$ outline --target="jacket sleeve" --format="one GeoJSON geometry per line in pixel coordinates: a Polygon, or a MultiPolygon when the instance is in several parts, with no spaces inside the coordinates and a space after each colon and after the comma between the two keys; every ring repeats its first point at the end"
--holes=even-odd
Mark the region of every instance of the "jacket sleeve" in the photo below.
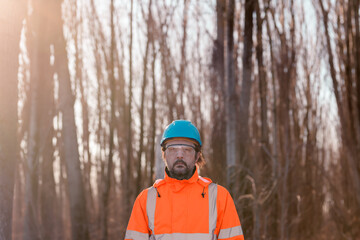
{"type": "Polygon", "coordinates": [[[146,211],[147,189],[143,191],[142,191],[136,199],[133,207],[129,222],[127,228],[125,236],[125,240],[148,240],[150,235],[150,231],[148,227],[148,220],[146,211]]]}
{"type": "Polygon", "coordinates": [[[231,196],[227,190],[223,186],[218,186],[217,203],[218,212],[217,225],[215,232],[218,236],[218,239],[235,240],[244,240],[243,232],[241,226],[241,225],[236,209],[234,202],[231,196]]]}

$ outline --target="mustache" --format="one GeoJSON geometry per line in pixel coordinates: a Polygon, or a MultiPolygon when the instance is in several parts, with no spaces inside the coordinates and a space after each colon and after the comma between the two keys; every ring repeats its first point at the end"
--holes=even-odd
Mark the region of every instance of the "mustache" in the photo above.
{"type": "Polygon", "coordinates": [[[177,160],[174,164],[174,166],[178,164],[178,163],[182,163],[183,164],[187,167],[187,166],[186,162],[181,159],[177,160]]]}

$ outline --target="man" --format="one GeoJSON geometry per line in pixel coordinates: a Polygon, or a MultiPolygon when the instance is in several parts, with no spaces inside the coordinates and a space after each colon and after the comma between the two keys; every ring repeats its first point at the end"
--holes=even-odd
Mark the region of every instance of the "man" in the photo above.
{"type": "Polygon", "coordinates": [[[183,120],[175,120],[165,130],[160,144],[162,148],[162,154],[166,165],[165,172],[165,178],[157,180],[151,187],[141,192],[135,201],[127,229],[125,239],[140,240],[153,239],[170,240],[208,240],[221,239],[242,240],[244,239],[240,223],[234,203],[229,193],[225,188],[214,183],[208,178],[198,176],[198,168],[205,163],[201,150],[202,144],[199,132],[195,126],[189,121],[183,120]]]}

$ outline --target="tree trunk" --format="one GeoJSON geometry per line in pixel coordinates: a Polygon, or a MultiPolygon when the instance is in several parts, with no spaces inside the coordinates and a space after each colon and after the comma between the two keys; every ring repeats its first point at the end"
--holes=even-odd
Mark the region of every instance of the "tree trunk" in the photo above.
{"type": "Polygon", "coordinates": [[[127,140],[126,144],[127,150],[126,163],[125,165],[123,189],[124,198],[124,218],[128,220],[130,215],[131,209],[131,198],[132,194],[131,190],[132,174],[132,159],[133,161],[132,152],[133,152],[132,145],[132,115],[131,111],[132,107],[132,86],[133,82],[132,73],[132,55],[133,33],[133,0],[131,0],[130,19],[130,29],[129,52],[129,87],[128,85],[129,92],[128,101],[127,108],[128,106],[127,113],[127,140]]]}
{"type": "Polygon", "coordinates": [[[227,7],[226,42],[227,49],[226,54],[226,60],[225,64],[226,74],[227,89],[226,94],[226,122],[227,120],[226,129],[226,151],[227,173],[227,185],[229,189],[230,193],[235,194],[237,189],[234,185],[237,183],[235,175],[236,163],[237,156],[236,147],[237,141],[236,132],[237,118],[236,120],[237,108],[237,103],[236,105],[237,98],[235,90],[236,88],[235,70],[234,61],[234,41],[233,37],[234,31],[234,22],[235,2],[234,0],[230,0],[227,7]]]}
{"type": "Polygon", "coordinates": [[[25,208],[24,239],[35,239],[41,237],[47,239],[54,238],[56,234],[55,228],[57,219],[56,208],[56,202],[57,198],[55,190],[55,184],[53,172],[53,155],[54,149],[52,143],[53,131],[52,122],[54,113],[53,86],[53,70],[50,64],[50,21],[49,16],[41,9],[46,9],[49,7],[48,2],[43,2],[38,0],[33,2],[33,13],[29,21],[28,50],[30,54],[31,77],[30,82],[31,87],[30,96],[30,121],[28,131],[28,137],[27,175],[25,200],[26,204],[25,208]],[[42,184],[40,189],[38,185],[39,176],[39,164],[41,164],[41,171],[42,184]],[[38,198],[38,192],[40,193],[41,205],[37,204],[38,198]],[[40,206],[41,220],[38,215],[39,207],[40,206]],[[45,23],[45,25],[40,26],[40,23],[45,23]]]}
{"type": "Polygon", "coordinates": [[[213,121],[211,133],[211,139],[212,159],[214,160],[211,164],[212,169],[214,169],[211,174],[213,179],[221,184],[226,184],[228,174],[217,170],[221,168],[226,164],[226,123],[224,118],[225,112],[225,76],[224,53],[225,21],[225,1],[221,0],[216,0],[216,11],[217,37],[214,42],[214,46],[212,60],[212,65],[214,73],[210,80],[212,107],[211,112],[213,121]]]}
{"type": "Polygon", "coordinates": [[[242,165],[246,162],[246,147],[249,135],[248,123],[249,117],[249,111],[250,95],[252,72],[252,54],[253,42],[252,38],[253,28],[253,23],[254,1],[252,0],[245,0],[245,17],[244,21],[245,25],[244,34],[243,71],[242,81],[241,88],[240,99],[239,106],[240,104],[239,120],[240,132],[239,145],[240,159],[242,165]]]}
{"type": "Polygon", "coordinates": [[[181,49],[181,55],[180,70],[178,80],[179,78],[179,87],[176,95],[181,99],[177,101],[181,103],[177,106],[177,117],[182,119],[186,116],[184,116],[185,112],[184,107],[184,88],[186,76],[186,69],[187,65],[186,54],[187,32],[188,12],[189,0],[183,0],[184,5],[183,12],[183,24],[182,22],[183,33],[181,49]]]}
{"type": "Polygon", "coordinates": [[[103,187],[102,190],[102,212],[100,212],[101,220],[102,240],[108,240],[108,225],[109,205],[109,201],[111,185],[111,180],[113,173],[113,154],[114,142],[115,116],[115,101],[116,103],[115,95],[116,87],[115,89],[116,81],[115,83],[114,64],[114,55],[116,51],[115,39],[114,18],[114,0],[111,0],[110,7],[110,23],[111,35],[110,58],[109,75],[110,97],[110,107],[111,115],[110,113],[109,136],[109,147],[108,160],[105,165],[106,168],[104,174],[104,178],[102,182],[103,187]]]}
{"type": "MultiPolygon", "coordinates": [[[[239,142],[238,149],[239,155],[238,159],[240,167],[237,179],[239,183],[239,190],[237,190],[237,196],[245,195],[247,193],[251,192],[251,187],[246,177],[248,171],[250,166],[250,161],[247,150],[249,135],[249,108],[251,93],[252,67],[252,56],[253,42],[252,38],[253,30],[253,22],[254,0],[245,0],[244,36],[243,51],[243,70],[241,88],[239,103],[239,142]]],[[[247,229],[249,229],[253,222],[253,214],[250,209],[241,209],[241,216],[243,220],[242,224],[243,224],[246,236],[247,229]]]]}
{"type": "Polygon", "coordinates": [[[357,96],[358,102],[357,100],[358,119],[360,119],[360,58],[357,56],[360,56],[360,30],[359,17],[360,1],[358,0],[353,0],[354,17],[355,23],[355,33],[353,43],[354,41],[355,47],[354,55],[355,65],[355,79],[357,90],[357,96]]]}
{"type": "Polygon", "coordinates": [[[262,34],[262,30],[263,20],[261,17],[260,5],[259,0],[255,4],[256,13],[257,33],[256,55],[258,64],[259,90],[261,110],[260,112],[261,114],[261,139],[262,155],[263,161],[265,161],[266,155],[264,149],[268,149],[268,137],[267,102],[267,84],[265,68],[263,61],[263,53],[262,34]]]}
{"type": "MultiPolygon", "coordinates": [[[[161,21],[157,31],[160,33],[159,40],[161,59],[161,66],[163,70],[163,76],[165,81],[164,86],[164,94],[166,98],[167,112],[168,122],[178,118],[177,113],[177,104],[176,99],[177,95],[173,85],[176,72],[171,54],[171,50],[169,47],[168,33],[170,25],[166,19],[161,21]]],[[[172,9],[167,9],[165,12],[170,16],[172,9]]],[[[164,11],[163,9],[158,7],[158,11],[164,11]]]]}
{"type": "MultiPolygon", "coordinates": [[[[269,155],[268,131],[267,108],[267,83],[264,63],[263,62],[263,51],[262,34],[262,30],[263,20],[261,16],[260,2],[261,1],[257,0],[255,4],[256,18],[257,29],[256,32],[257,41],[256,46],[256,53],[258,74],[260,103],[261,134],[260,145],[260,157],[254,159],[254,166],[253,164],[255,182],[264,189],[258,188],[257,189],[256,197],[261,191],[265,190],[267,186],[272,186],[272,181],[268,181],[271,179],[271,167],[268,160],[269,158],[268,153],[269,155]]],[[[254,239],[260,239],[261,234],[260,231],[260,226],[263,224],[260,219],[263,214],[262,210],[263,208],[258,200],[254,202],[256,211],[254,215],[254,228],[253,233],[254,239]]]]}
{"type": "Polygon", "coordinates": [[[144,115],[145,91],[147,84],[147,69],[149,50],[152,34],[150,26],[151,20],[152,22],[151,11],[151,7],[152,1],[150,0],[149,3],[148,11],[147,26],[147,40],[145,49],[145,53],[143,61],[143,79],[141,89],[141,95],[140,116],[140,130],[139,149],[137,159],[138,163],[137,168],[137,174],[138,172],[136,187],[136,194],[139,194],[142,188],[142,174],[141,161],[143,152],[144,144],[144,115]]]}
{"type": "Polygon", "coordinates": [[[40,228],[38,212],[38,199],[39,177],[38,179],[39,171],[39,161],[38,157],[39,151],[38,129],[39,125],[38,121],[39,113],[39,80],[40,74],[39,63],[39,59],[41,44],[40,21],[39,17],[40,15],[39,1],[34,1],[32,6],[34,10],[32,14],[29,18],[28,29],[28,46],[30,62],[30,89],[28,98],[30,108],[28,112],[29,116],[27,145],[27,149],[25,177],[25,206],[24,229],[24,240],[40,239],[40,228]]]}
{"type": "Polygon", "coordinates": [[[0,53],[0,214],[0,239],[11,239],[12,223],[13,196],[14,192],[14,180],[17,158],[18,158],[17,125],[17,82],[19,46],[22,21],[25,7],[23,1],[14,1],[0,0],[0,53]]]}
{"type": "MultiPolygon", "coordinates": [[[[54,94],[53,71],[52,67],[50,67],[50,51],[46,56],[40,57],[41,64],[43,71],[39,73],[46,76],[40,76],[39,93],[39,115],[39,158],[41,163],[42,183],[40,191],[41,197],[41,205],[42,235],[43,239],[55,239],[58,233],[57,226],[59,219],[59,213],[58,209],[56,189],[53,164],[54,160],[54,153],[53,138],[54,136],[53,119],[55,111],[54,100],[54,94]],[[44,70],[46,65],[48,65],[48,71],[44,70]]],[[[48,51],[50,50],[50,46],[46,45],[48,51]]]]}
{"type": "Polygon", "coordinates": [[[85,16],[84,17],[81,11],[83,6],[79,5],[78,0],[75,4],[76,16],[74,20],[74,27],[73,31],[75,31],[74,37],[75,53],[75,69],[76,83],[79,89],[80,93],[80,98],[82,114],[82,140],[83,148],[82,155],[84,167],[83,174],[85,193],[88,205],[87,208],[87,212],[89,212],[89,218],[92,218],[94,207],[94,202],[90,177],[91,179],[92,163],[92,156],[90,148],[89,113],[88,97],[88,93],[86,90],[86,85],[87,76],[83,73],[84,67],[83,61],[84,57],[83,36],[82,24],[84,20],[85,16]]]}
{"type": "Polygon", "coordinates": [[[67,178],[69,191],[70,212],[72,236],[73,240],[84,240],[89,239],[86,210],[86,201],[84,191],[84,186],[81,172],[76,128],[74,110],[74,96],[72,92],[71,86],[66,47],[66,43],[63,32],[63,24],[61,10],[61,1],[57,0],[54,9],[54,13],[56,21],[54,28],[58,34],[57,38],[54,39],[55,57],[55,68],[58,75],[59,83],[59,108],[62,113],[62,136],[67,174],[67,178]]]}
{"type": "Polygon", "coordinates": [[[156,109],[155,105],[156,101],[156,95],[157,91],[156,90],[155,67],[157,52],[154,41],[152,41],[152,53],[153,51],[152,58],[152,95],[151,116],[151,134],[150,161],[150,172],[148,185],[150,186],[153,184],[154,178],[155,157],[155,148],[159,146],[156,145],[156,109]]]}

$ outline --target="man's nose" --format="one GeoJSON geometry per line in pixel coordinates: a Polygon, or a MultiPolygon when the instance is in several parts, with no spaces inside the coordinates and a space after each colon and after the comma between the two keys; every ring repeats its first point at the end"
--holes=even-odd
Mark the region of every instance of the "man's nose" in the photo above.
{"type": "Polygon", "coordinates": [[[183,150],[182,149],[178,149],[176,153],[176,157],[179,158],[183,158],[184,154],[183,150]]]}

